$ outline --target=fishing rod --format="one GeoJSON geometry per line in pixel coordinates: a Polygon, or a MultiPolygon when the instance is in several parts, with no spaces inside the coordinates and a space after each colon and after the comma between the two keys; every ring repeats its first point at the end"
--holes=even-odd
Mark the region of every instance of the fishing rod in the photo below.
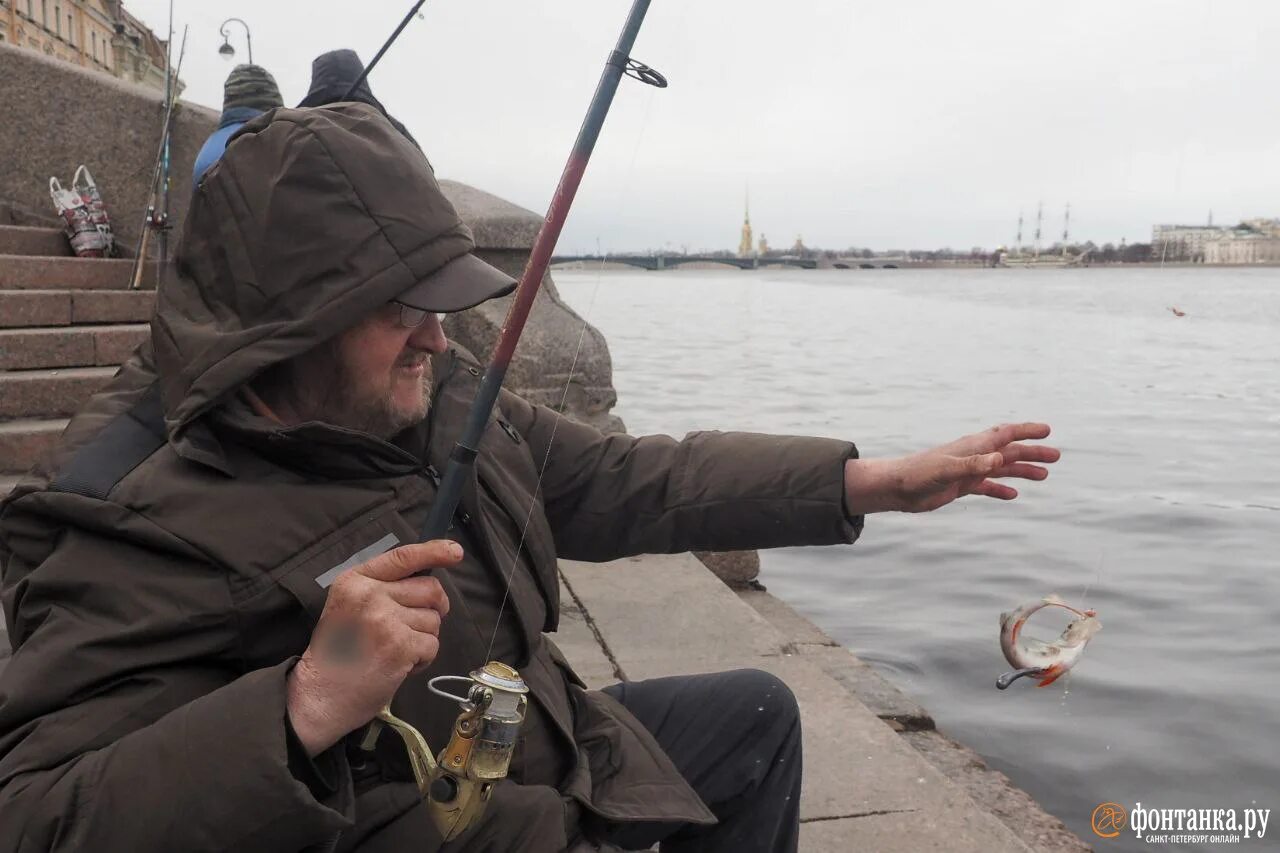
{"type": "MultiPolygon", "coordinates": [[[[163,140],[162,165],[159,192],[160,196],[160,220],[161,224],[158,236],[160,248],[160,263],[156,272],[156,283],[157,289],[167,261],[168,245],[168,219],[171,152],[171,136],[167,122],[162,136],[163,140]]],[[[174,0],[170,0],[169,15],[168,40],[166,47],[166,84],[165,97],[166,103],[171,103],[173,98],[174,82],[172,71],[172,48],[174,0]]],[[[186,30],[184,27],[184,49],[186,30]]]]}
{"type": "Polygon", "coordinates": [[[394,43],[413,18],[424,4],[426,0],[418,0],[413,6],[376,54],[372,60],[357,79],[349,88],[341,100],[349,100],[351,96],[365,80],[387,51],[394,43]]]}
{"type": "MultiPolygon", "coordinates": [[[[404,742],[418,787],[430,817],[446,842],[468,830],[486,808],[494,782],[506,777],[527,702],[528,687],[517,671],[499,661],[490,661],[467,676],[443,675],[430,680],[427,687],[439,696],[458,702],[461,708],[449,741],[437,760],[420,732],[394,715],[388,705],[377,714],[362,738],[361,749],[372,751],[384,726],[392,727],[404,742]],[[453,681],[469,684],[467,693],[459,696],[436,685],[453,681]]],[[[513,354],[623,74],[662,89],[668,85],[663,75],[629,56],[651,0],[635,0],[614,50],[610,54],[534,244],[461,435],[453,449],[421,534],[425,540],[440,538],[447,532],[461,499],[463,485],[472,474],[480,440],[496,402],[513,354]]],[[[420,0],[380,52],[381,57],[421,4],[420,0]]]]}
{"type": "MultiPolygon", "coordinates": [[[[156,287],[160,287],[160,278],[169,255],[169,229],[165,227],[169,220],[169,161],[170,147],[169,124],[166,120],[163,134],[164,146],[160,156],[160,222],[164,223],[160,228],[160,266],[156,270],[156,287]]],[[[165,44],[164,59],[164,95],[165,105],[173,101],[173,0],[169,0],[169,44],[165,44]]],[[[186,47],[187,30],[183,28],[183,47],[186,47]]]]}
{"type": "MultiPolygon", "coordinates": [[[[160,181],[163,168],[167,183],[168,155],[174,109],[176,101],[176,87],[169,90],[166,99],[166,106],[161,137],[155,161],[148,200],[148,206],[145,212],[142,228],[135,250],[135,262],[130,281],[130,289],[136,290],[140,287],[149,237],[151,230],[159,230],[162,236],[168,227],[167,218],[167,193],[165,200],[164,220],[157,221],[156,206],[160,189],[160,181]]],[[[183,62],[189,26],[185,26],[181,45],[178,63],[171,76],[179,76],[183,62]]],[[[162,252],[167,249],[162,242],[162,252]]],[[[164,270],[162,265],[158,275],[164,270]]]]}
{"type": "Polygon", "coordinates": [[[584,120],[532,249],[461,436],[454,448],[422,532],[423,540],[441,538],[448,529],[461,497],[463,487],[472,472],[483,432],[500,392],[506,373],[593,150],[623,74],[649,85],[664,89],[669,84],[663,75],[629,56],[651,0],[635,0],[616,46],[609,56],[584,120]]]}
{"type": "Polygon", "coordinates": [[[165,66],[166,82],[164,99],[165,109],[165,117],[162,123],[161,146],[157,156],[156,162],[148,192],[147,207],[135,252],[135,261],[130,280],[130,289],[139,289],[147,244],[151,225],[153,221],[156,186],[166,149],[167,130],[172,101],[171,86],[173,18],[174,1],[170,0],[168,38],[166,45],[166,62],[165,66]]]}

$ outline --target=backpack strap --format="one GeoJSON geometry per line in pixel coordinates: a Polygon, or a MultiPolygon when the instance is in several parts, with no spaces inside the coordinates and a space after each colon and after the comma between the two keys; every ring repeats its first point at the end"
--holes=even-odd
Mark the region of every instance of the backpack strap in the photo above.
{"type": "Polygon", "coordinates": [[[134,405],[117,415],[89,441],[77,449],[68,463],[53,480],[51,489],[105,500],[110,490],[135,468],[167,442],[158,383],[152,383],[134,405]]]}

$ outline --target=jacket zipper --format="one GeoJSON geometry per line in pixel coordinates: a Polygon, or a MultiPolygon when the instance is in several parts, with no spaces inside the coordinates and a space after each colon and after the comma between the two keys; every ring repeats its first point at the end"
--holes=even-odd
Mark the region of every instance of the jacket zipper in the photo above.
{"type": "MultiPolygon", "coordinates": [[[[433,392],[433,396],[439,397],[456,371],[459,359],[455,350],[451,348],[449,361],[445,373],[436,384],[433,392]]],[[[418,474],[429,478],[438,490],[442,482],[442,473],[432,464],[422,465],[423,460],[416,460],[419,466],[418,474]]],[[[435,419],[429,419],[424,447],[429,455],[432,444],[436,423],[435,419]]],[[[470,525],[471,517],[460,504],[455,513],[455,518],[465,525],[470,525]]]]}

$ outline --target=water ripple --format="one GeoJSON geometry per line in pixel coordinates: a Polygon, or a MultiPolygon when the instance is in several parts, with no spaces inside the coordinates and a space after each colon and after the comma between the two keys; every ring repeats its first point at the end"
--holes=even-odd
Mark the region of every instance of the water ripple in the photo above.
{"type": "MultiPolygon", "coordinates": [[[[1021,485],[1022,499],[1011,504],[972,498],[928,516],[875,516],[855,547],[781,549],[763,554],[764,582],[919,700],[949,733],[977,749],[1079,833],[1089,836],[1088,815],[1103,800],[1209,807],[1250,804],[1280,809],[1280,732],[1273,706],[1280,679],[1280,639],[1274,610],[1280,599],[1280,453],[1280,290],[1273,270],[1087,270],[1076,271],[944,270],[621,273],[604,275],[590,319],[610,341],[621,416],[634,431],[682,435],[694,429],[723,428],[850,438],[869,456],[904,454],[1007,419],[1048,419],[1065,456],[1046,483],[1021,485]],[[1103,627],[1077,670],[1048,688],[995,691],[993,679],[1007,668],[997,644],[999,611],[1053,591],[1098,608],[1103,627]],[[1182,322],[1170,317],[1169,303],[1189,311],[1182,322]]],[[[586,304],[598,274],[556,274],[563,297],[586,304]]],[[[1046,620],[1042,633],[1053,634],[1062,624],[1046,620]]],[[[1117,839],[1107,850],[1134,850],[1117,839]]]]}

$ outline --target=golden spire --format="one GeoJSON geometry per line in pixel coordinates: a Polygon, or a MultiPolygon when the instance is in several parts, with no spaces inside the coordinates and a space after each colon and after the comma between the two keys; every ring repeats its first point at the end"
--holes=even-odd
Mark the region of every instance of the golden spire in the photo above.
{"type": "Polygon", "coordinates": [[[751,257],[754,253],[754,248],[752,234],[752,230],[749,217],[749,189],[747,189],[744,207],[744,219],[738,252],[739,257],[751,257]]]}

